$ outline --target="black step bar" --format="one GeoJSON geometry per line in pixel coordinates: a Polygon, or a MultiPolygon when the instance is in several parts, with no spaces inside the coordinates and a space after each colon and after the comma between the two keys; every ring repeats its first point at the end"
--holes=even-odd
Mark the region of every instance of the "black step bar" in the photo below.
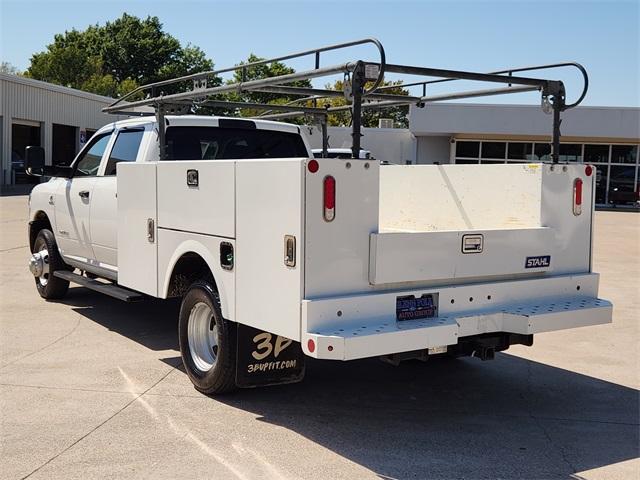
{"type": "Polygon", "coordinates": [[[54,272],[54,276],[92,290],[126,302],[134,302],[143,300],[145,295],[135,291],[113,284],[105,283],[65,270],[58,270],[54,272]]]}

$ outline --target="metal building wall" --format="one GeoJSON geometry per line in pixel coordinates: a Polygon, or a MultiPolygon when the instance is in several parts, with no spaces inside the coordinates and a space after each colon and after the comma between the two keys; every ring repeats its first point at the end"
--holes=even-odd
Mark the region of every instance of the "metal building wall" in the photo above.
{"type": "MultiPolygon", "coordinates": [[[[401,164],[416,162],[416,139],[408,129],[363,128],[362,149],[370,151],[375,158],[401,164]]],[[[352,130],[348,127],[328,127],[329,144],[330,148],[351,148],[351,134],[352,130]]],[[[306,134],[312,148],[322,148],[322,136],[319,128],[314,128],[310,131],[306,128],[301,130],[306,134]]]]}
{"type": "Polygon", "coordinates": [[[51,165],[52,151],[52,132],[53,124],[69,125],[81,129],[97,129],[107,124],[126,117],[120,117],[101,113],[101,108],[109,104],[112,99],[56,85],[7,74],[0,74],[0,120],[1,129],[0,150],[0,184],[7,185],[11,183],[11,133],[14,120],[24,120],[41,123],[42,144],[46,153],[46,163],[51,165]]]}

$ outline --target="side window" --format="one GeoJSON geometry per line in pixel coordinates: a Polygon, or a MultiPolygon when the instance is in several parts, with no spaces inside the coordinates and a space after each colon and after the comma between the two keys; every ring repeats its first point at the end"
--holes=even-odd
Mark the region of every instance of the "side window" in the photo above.
{"type": "Polygon", "coordinates": [[[82,156],[76,161],[74,176],[93,176],[97,175],[101,159],[111,136],[111,132],[92,138],[91,144],[82,156]]]}
{"type": "Polygon", "coordinates": [[[119,132],[113,147],[109,156],[104,174],[106,176],[111,176],[116,174],[117,163],[122,162],[135,162],[144,132],[144,129],[133,129],[131,130],[123,130],[119,132]]]}

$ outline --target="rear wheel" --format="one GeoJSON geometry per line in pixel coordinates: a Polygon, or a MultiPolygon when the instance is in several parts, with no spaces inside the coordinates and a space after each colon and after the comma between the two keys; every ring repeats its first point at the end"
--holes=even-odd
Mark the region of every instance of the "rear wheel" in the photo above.
{"type": "Polygon", "coordinates": [[[57,245],[53,233],[47,229],[41,229],[34,242],[32,256],[29,263],[29,268],[34,276],[37,289],[42,298],[49,299],[58,299],[63,297],[67,292],[70,282],[54,276],[54,272],[58,270],[68,270],[69,268],[62,259],[58,251],[57,245]]]}
{"type": "Polygon", "coordinates": [[[193,284],[187,291],[182,300],[179,318],[179,340],[182,359],[186,372],[197,390],[206,394],[218,394],[236,389],[235,377],[236,357],[236,324],[223,318],[221,312],[217,293],[210,283],[205,281],[201,281],[193,284]]]}

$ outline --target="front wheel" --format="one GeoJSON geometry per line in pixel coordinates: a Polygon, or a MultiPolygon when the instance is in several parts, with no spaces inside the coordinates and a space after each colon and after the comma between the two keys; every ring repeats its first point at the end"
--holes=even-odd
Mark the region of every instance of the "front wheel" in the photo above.
{"type": "Polygon", "coordinates": [[[228,392],[236,388],[235,376],[236,358],[236,324],[223,318],[221,312],[217,293],[210,283],[205,281],[201,281],[193,284],[183,297],[179,317],[179,340],[181,355],[186,372],[197,390],[206,394],[216,394],[228,392]]]}
{"type": "Polygon", "coordinates": [[[43,229],[39,231],[34,243],[32,255],[29,264],[30,271],[34,276],[37,289],[42,298],[49,299],[58,299],[63,297],[67,292],[70,282],[54,276],[54,272],[58,270],[68,270],[69,268],[62,259],[58,251],[54,235],[49,229],[43,229]]]}

